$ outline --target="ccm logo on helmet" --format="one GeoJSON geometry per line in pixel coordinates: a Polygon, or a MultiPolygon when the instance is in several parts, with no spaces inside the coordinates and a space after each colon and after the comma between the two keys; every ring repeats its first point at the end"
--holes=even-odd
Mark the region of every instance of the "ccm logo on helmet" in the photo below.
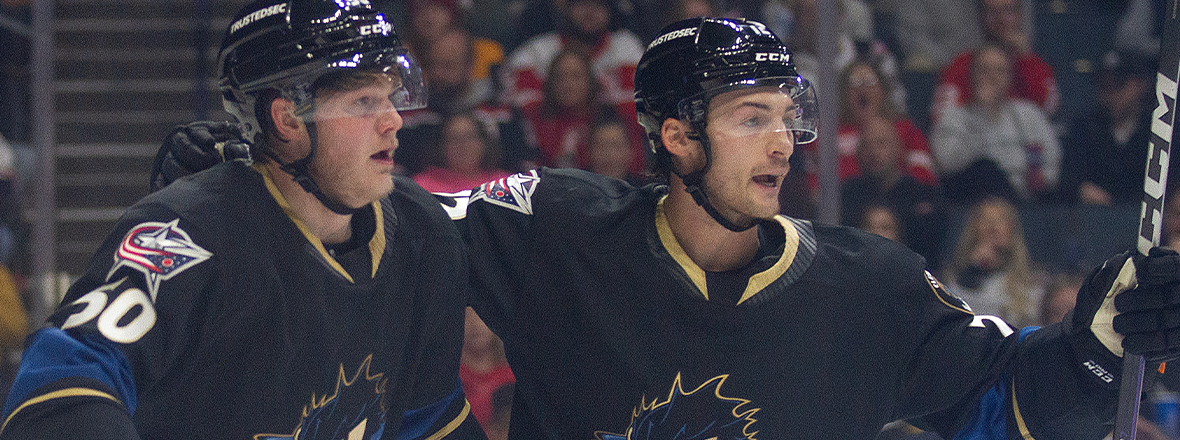
{"type": "Polygon", "coordinates": [[[377,34],[388,35],[392,31],[392,27],[389,23],[383,22],[358,27],[360,35],[366,35],[377,34]]]}
{"type": "Polygon", "coordinates": [[[790,54],[774,53],[755,53],[755,61],[766,61],[785,62],[789,61],[790,54]]]}
{"type": "Polygon", "coordinates": [[[250,24],[258,20],[278,14],[287,12],[287,4],[283,3],[258,10],[243,17],[231,25],[230,29],[230,33],[233,33],[250,24]]]}

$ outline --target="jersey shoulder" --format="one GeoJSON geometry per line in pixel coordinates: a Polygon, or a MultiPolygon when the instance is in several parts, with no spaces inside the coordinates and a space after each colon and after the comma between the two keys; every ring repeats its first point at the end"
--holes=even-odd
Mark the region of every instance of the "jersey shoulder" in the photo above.
{"type": "MultiPolygon", "coordinates": [[[[439,198],[428,192],[412,180],[402,176],[394,176],[394,191],[381,201],[386,213],[386,223],[397,228],[404,228],[415,231],[415,234],[424,234],[429,230],[433,236],[441,235],[451,237],[458,237],[458,233],[450,217],[440,203],[444,203],[439,198]]],[[[388,233],[395,229],[387,229],[388,233]]]]}
{"type": "Polygon", "coordinates": [[[666,187],[654,186],[637,187],[625,181],[608,177],[578,169],[555,169],[543,168],[537,171],[538,184],[536,210],[570,214],[587,217],[609,216],[617,212],[630,210],[636,203],[654,206],[654,201],[666,194],[666,187]]]}

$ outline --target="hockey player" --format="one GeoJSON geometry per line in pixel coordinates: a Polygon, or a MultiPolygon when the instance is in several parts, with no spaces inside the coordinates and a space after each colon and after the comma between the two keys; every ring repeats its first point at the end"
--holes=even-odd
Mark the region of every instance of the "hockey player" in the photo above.
{"type": "Polygon", "coordinates": [[[426,93],[417,63],[404,51],[386,19],[363,0],[260,0],[245,7],[230,25],[219,58],[226,109],[243,123],[256,148],[254,166],[235,160],[146,197],[127,211],[45,327],[31,339],[4,411],[3,439],[430,439],[484,438],[458,383],[458,366],[464,318],[467,264],[457,230],[432,197],[407,179],[391,177],[395,135],[402,123],[398,111],[421,107],[426,93]]]}
{"type": "MultiPolygon", "coordinates": [[[[1077,307],[1063,325],[1015,330],[996,317],[976,315],[925,270],[922,258],[896,243],[849,228],[824,225],[780,216],[777,193],[795,145],[815,139],[815,100],[811,86],[796,73],[789,50],[761,24],[744,20],[699,18],[669,24],[649,46],[638,68],[636,102],[650,141],[654,169],[668,178],[667,186],[633,187],[623,182],[576,170],[540,169],[493,182],[447,199],[449,213],[458,221],[471,254],[476,310],[503,340],[517,381],[510,439],[871,439],[889,421],[901,418],[951,439],[1098,439],[1110,431],[1124,348],[1157,362],[1180,354],[1180,258],[1172,251],[1153,250],[1150,257],[1117,256],[1095,271],[1078,294],[1077,307]]],[[[174,141],[164,149],[208,149],[174,141]]]]}

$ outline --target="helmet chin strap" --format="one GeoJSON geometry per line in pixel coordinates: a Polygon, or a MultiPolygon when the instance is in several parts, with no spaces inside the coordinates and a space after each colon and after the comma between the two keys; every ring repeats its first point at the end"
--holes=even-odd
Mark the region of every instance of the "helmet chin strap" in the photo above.
{"type": "Polygon", "coordinates": [[[314,122],[306,122],[310,143],[310,152],[306,157],[286,164],[269,148],[263,150],[267,156],[280,165],[280,169],[288,174],[307,192],[313,195],[327,208],[336,214],[345,215],[351,215],[359,212],[361,208],[351,208],[331,198],[323,192],[310,174],[308,167],[315,156],[318,148],[318,139],[316,126],[314,122]]]}
{"type": "Polygon", "coordinates": [[[704,186],[704,176],[711,166],[711,148],[708,144],[708,139],[695,133],[690,133],[687,138],[700,142],[705,152],[706,163],[701,169],[685,174],[681,174],[672,167],[674,173],[679,177],[686,186],[685,190],[690,194],[695,202],[700,206],[718,223],[727,229],[736,232],[743,232],[752,228],[758,224],[757,220],[751,224],[743,226],[735,224],[720,214],[710,201],[704,186]]]}

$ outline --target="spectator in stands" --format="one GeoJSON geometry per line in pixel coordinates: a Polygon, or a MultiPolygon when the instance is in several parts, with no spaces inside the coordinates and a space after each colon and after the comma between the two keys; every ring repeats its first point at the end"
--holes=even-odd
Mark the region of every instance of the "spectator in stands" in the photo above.
{"type": "MultiPolygon", "coordinates": [[[[644,45],[634,33],[626,30],[613,30],[612,11],[609,0],[567,0],[561,8],[562,22],[558,31],[550,32],[533,37],[511,52],[504,66],[502,80],[505,102],[517,108],[527,108],[540,102],[543,98],[548,69],[558,54],[571,51],[581,53],[591,61],[593,74],[601,84],[604,102],[634,106],[634,77],[635,69],[644,49],[644,45]]],[[[628,120],[635,118],[632,111],[628,120]]]]}
{"type": "Polygon", "coordinates": [[[1096,76],[1098,93],[1097,106],[1072,122],[1063,140],[1063,160],[1061,180],[1061,192],[1064,200],[1094,205],[1137,204],[1142,200],[1145,165],[1150,145],[1153,108],[1156,104],[1154,93],[1154,80],[1155,66],[1146,59],[1131,52],[1110,52],[1105,56],[1096,76]]]}
{"type": "Polygon", "coordinates": [[[939,73],[960,52],[977,47],[982,41],[980,31],[976,26],[964,25],[978,22],[977,11],[973,0],[948,1],[944,0],[905,0],[896,2],[893,25],[896,35],[895,42],[898,48],[898,56],[902,61],[901,82],[907,92],[906,111],[924,132],[928,130],[930,122],[929,114],[939,73]]]}
{"type": "Polygon", "coordinates": [[[1071,0],[1056,2],[1039,1],[1032,19],[1036,26],[1032,29],[1033,49],[1052,69],[1055,82],[1059,91],[1060,102],[1056,111],[1050,116],[1060,137],[1066,135],[1071,121],[1091,111],[1098,97],[1096,73],[1101,67],[1104,54],[1116,49],[1116,24],[1135,0],[1071,0]]]}
{"type": "Polygon", "coordinates": [[[589,131],[587,169],[593,172],[638,184],[642,181],[642,177],[633,171],[636,157],[636,150],[633,146],[636,136],[630,125],[616,117],[609,116],[593,121],[589,131]]]}
{"type": "MultiPolygon", "coordinates": [[[[552,60],[543,89],[543,101],[524,107],[522,111],[527,139],[535,148],[538,165],[554,167],[572,167],[586,169],[589,165],[588,143],[590,126],[597,119],[610,117],[631,121],[636,119],[627,119],[622,106],[604,103],[601,98],[601,88],[591,69],[590,59],[575,51],[563,51],[552,60]]],[[[643,156],[638,138],[632,138],[630,148],[635,159],[643,156]]],[[[630,171],[637,173],[642,171],[643,160],[635,160],[630,171]]],[[[632,130],[637,133],[639,128],[632,130]]]]}
{"type": "Polygon", "coordinates": [[[431,165],[440,165],[441,122],[449,115],[470,112],[485,126],[492,127],[488,133],[504,147],[504,166],[514,169],[527,150],[518,114],[509,107],[498,103],[491,77],[479,79],[472,76],[474,41],[466,31],[460,28],[452,28],[439,36],[429,45],[420,49],[423,53],[421,60],[429,93],[428,108],[402,112],[403,127],[398,133],[399,145],[395,158],[403,174],[414,175],[421,172],[431,165]]]}
{"type": "Polygon", "coordinates": [[[1175,183],[1175,180],[1170,177],[1168,187],[1165,193],[1165,208],[1163,214],[1163,223],[1161,226],[1161,245],[1180,250],[1180,196],[1176,191],[1180,190],[1180,184],[1175,183]]]}
{"type": "Polygon", "coordinates": [[[1006,94],[1033,102],[1047,115],[1052,115],[1056,111],[1060,98],[1051,66],[1033,52],[1030,34],[1026,29],[1024,10],[1020,0],[976,0],[980,27],[985,45],[976,50],[969,50],[960,54],[943,69],[939,83],[935,91],[933,117],[936,124],[948,108],[965,104],[971,101],[975,92],[972,83],[974,59],[985,47],[1000,47],[1011,60],[1012,82],[1006,94]]]}
{"type": "Polygon", "coordinates": [[[443,121],[441,149],[443,157],[443,166],[431,166],[422,172],[414,175],[413,180],[425,189],[431,192],[450,193],[474,188],[485,182],[507,177],[509,173],[500,167],[501,151],[500,144],[488,134],[488,131],[472,112],[452,115],[443,121]]]}
{"type": "Polygon", "coordinates": [[[1136,53],[1141,56],[1155,56],[1159,54],[1160,38],[1169,1],[1164,0],[1129,0],[1125,11],[1118,21],[1116,31],[1114,44],[1117,49],[1136,53]]]}
{"type": "Polygon", "coordinates": [[[671,23],[684,19],[703,16],[710,17],[718,16],[720,9],[716,0],[670,0],[671,6],[672,16],[664,20],[657,26],[661,28],[671,23]]]}
{"type": "Polygon", "coordinates": [[[1009,94],[1013,76],[1010,54],[1001,47],[988,43],[972,57],[971,74],[971,100],[966,105],[949,107],[934,125],[931,135],[931,145],[939,170],[939,177],[948,199],[956,202],[973,203],[988,195],[997,195],[1013,201],[1028,201],[1048,198],[1055,188],[1060,169],[1061,153],[1059,141],[1043,111],[1032,103],[1009,94]]]}
{"type": "Polygon", "coordinates": [[[1039,320],[1039,308],[1044,289],[1029,256],[1020,219],[1015,205],[1001,198],[989,198],[975,205],[970,212],[952,258],[941,277],[948,285],[950,290],[965,300],[976,313],[999,316],[1016,328],[1036,324],[1039,320]]]}
{"type": "Polygon", "coordinates": [[[638,25],[633,31],[642,41],[648,42],[655,38],[658,31],[667,25],[683,19],[698,17],[708,17],[731,16],[722,9],[722,4],[732,4],[732,2],[721,0],[623,0],[622,4],[634,5],[637,10],[636,20],[638,25]]]}
{"type": "Polygon", "coordinates": [[[912,176],[905,173],[903,162],[903,147],[893,122],[881,117],[876,117],[866,121],[863,127],[863,135],[856,149],[856,159],[862,174],[845,181],[841,186],[842,224],[855,226],[862,224],[869,209],[876,205],[886,206],[895,214],[901,236],[894,240],[908,245],[920,254],[927,258],[929,267],[937,268],[942,229],[939,217],[940,206],[935,187],[921,183],[912,176]]]}
{"type": "Polygon", "coordinates": [[[902,235],[900,221],[895,211],[887,205],[879,203],[872,203],[861,210],[862,214],[856,226],[861,229],[897,242],[904,243],[902,235]]]}
{"type": "MultiPolygon", "coordinates": [[[[423,58],[428,47],[448,34],[460,29],[466,31],[465,23],[462,11],[455,0],[410,0],[408,13],[409,23],[404,39],[408,48],[419,58],[423,58]]],[[[502,44],[492,39],[469,36],[471,48],[468,53],[471,59],[467,68],[471,70],[470,75],[475,80],[482,80],[489,77],[493,67],[502,64],[504,57],[504,50],[502,44]]]]}
{"type": "Polygon", "coordinates": [[[856,149],[861,140],[862,126],[872,119],[883,118],[891,122],[902,142],[903,156],[902,160],[905,173],[926,185],[934,185],[936,181],[933,158],[926,137],[904,113],[896,100],[890,98],[898,85],[893,77],[882,74],[876,65],[866,60],[857,60],[842,71],[838,82],[840,91],[839,124],[837,139],[839,176],[843,181],[860,173],[856,160],[856,149]]]}
{"type": "Polygon", "coordinates": [[[0,133],[0,264],[13,268],[18,266],[17,257],[23,246],[21,239],[24,230],[20,212],[20,205],[18,188],[19,184],[16,168],[16,154],[12,147],[4,136],[0,133]]]}
{"type": "Polygon", "coordinates": [[[491,401],[492,405],[492,414],[488,423],[483,426],[489,440],[508,440],[508,431],[510,426],[512,402],[515,389],[515,382],[511,382],[502,385],[492,393],[491,401]]]}
{"type": "Polygon", "coordinates": [[[493,80],[485,75],[481,77],[476,75],[476,41],[468,32],[461,28],[452,28],[434,39],[430,44],[423,48],[426,62],[424,67],[430,93],[428,102],[432,109],[445,113],[453,113],[475,108],[482,104],[491,102],[496,99],[493,80]]]}
{"type": "Polygon", "coordinates": [[[1086,275],[1066,272],[1053,275],[1045,289],[1045,294],[1041,301],[1040,308],[1040,325],[1044,326],[1062,321],[1066,314],[1074,307],[1078,291],[1082,286],[1086,275]]]}
{"type": "Polygon", "coordinates": [[[515,378],[507,362],[502,341],[493,333],[471,307],[467,308],[460,368],[460,377],[464,391],[471,406],[472,414],[487,433],[499,431],[492,426],[497,423],[496,418],[505,416],[497,413],[495,395],[503,386],[515,383],[515,378]]]}
{"type": "Polygon", "coordinates": [[[962,52],[978,46],[982,41],[980,28],[968,24],[979,22],[977,6],[973,4],[975,0],[963,1],[928,0],[905,0],[896,2],[896,27],[898,36],[897,43],[902,50],[901,55],[906,71],[934,72],[951,63],[952,59],[962,52]]]}
{"type": "MultiPolygon", "coordinates": [[[[886,44],[876,38],[872,32],[873,24],[870,9],[862,0],[839,0],[834,3],[838,17],[837,54],[833,62],[835,71],[840,72],[856,59],[868,59],[877,66],[881,75],[896,82],[898,73],[898,63],[886,44]]],[[[762,14],[773,19],[766,25],[785,41],[792,51],[793,59],[797,64],[800,75],[816,84],[819,66],[817,26],[818,25],[818,0],[772,0],[763,3],[762,14]]],[[[888,97],[900,106],[905,100],[903,87],[891,88],[892,95],[888,97]]]]}

